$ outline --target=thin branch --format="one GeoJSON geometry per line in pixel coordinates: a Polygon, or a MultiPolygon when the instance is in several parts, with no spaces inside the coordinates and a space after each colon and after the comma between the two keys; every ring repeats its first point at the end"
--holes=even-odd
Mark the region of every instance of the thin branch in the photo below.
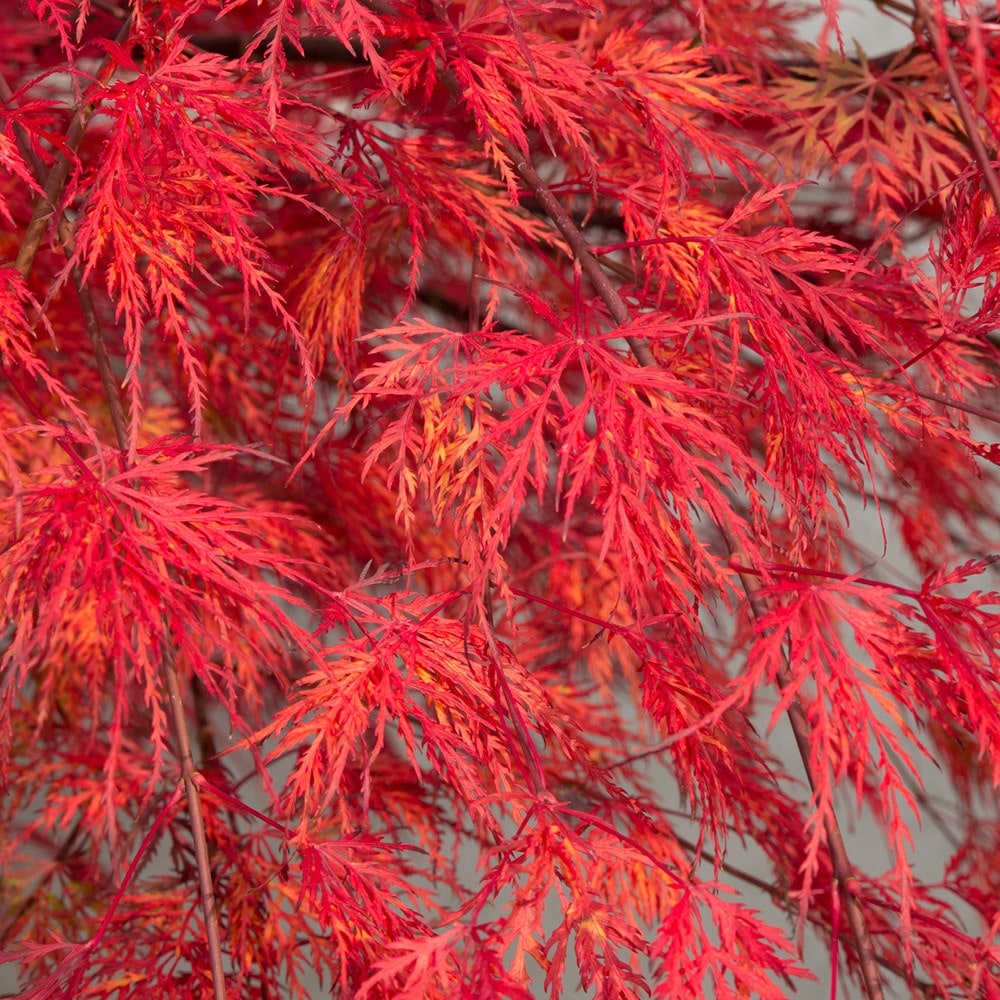
{"type": "MultiPolygon", "coordinates": [[[[223,966],[221,940],[206,832],[179,674],[173,656],[168,654],[164,663],[167,691],[178,742],[182,776],[189,813],[215,1000],[226,1000],[225,975],[223,966]]],[[[69,153],[79,147],[93,109],[81,103],[73,114],[65,142],[66,152],[60,153],[45,182],[42,195],[38,200],[14,265],[25,277],[30,271],[49,223],[55,219],[61,249],[71,260],[74,252],[72,234],[66,221],[59,216],[57,205],[68,177],[71,164],[69,153]]],[[[106,398],[117,444],[124,463],[128,445],[127,423],[103,334],[82,265],[73,263],[72,274],[106,398]]],[[[115,38],[120,43],[128,37],[131,21],[128,17],[115,38]]],[[[114,69],[109,58],[99,74],[102,81],[110,79],[114,69]]],[[[10,91],[4,80],[3,88],[9,95],[10,91]]],[[[29,158],[39,168],[37,157],[29,158]]]]}
{"type": "MultiPolygon", "coordinates": [[[[296,46],[287,40],[282,41],[283,55],[288,63],[318,62],[360,68],[368,65],[367,60],[334,37],[315,35],[301,38],[296,46]]],[[[200,32],[191,36],[188,42],[201,50],[236,59],[243,58],[256,36],[248,34],[216,32],[200,32]]],[[[786,72],[817,69],[821,66],[816,60],[805,58],[773,59],[771,64],[786,72]]],[[[902,50],[896,49],[866,58],[866,66],[885,70],[898,60],[901,51],[911,47],[907,45],[902,50]]],[[[95,0],[94,6],[120,17],[120,8],[103,0],[95,0]]],[[[877,0],[877,5],[908,11],[905,7],[890,0],[877,0]]],[[[845,59],[846,63],[858,63],[851,59],[845,59]]],[[[994,19],[986,17],[985,23],[994,19]]]]}
{"type": "Polygon", "coordinates": [[[170,703],[179,744],[182,775],[189,812],[198,872],[199,883],[215,1000],[226,1000],[225,975],[222,962],[222,950],[216,903],[196,766],[193,757],[180,678],[172,655],[167,655],[164,663],[170,703]]]}
{"type": "MultiPolygon", "coordinates": [[[[624,326],[632,320],[627,308],[591,250],[589,243],[559,201],[540,178],[527,157],[509,142],[503,142],[503,149],[512,160],[518,174],[531,190],[569,245],[578,263],[590,279],[616,322],[624,326]]],[[[883,992],[876,954],[863,910],[858,899],[858,887],[836,815],[831,814],[824,817],[827,844],[836,880],[844,896],[849,921],[854,937],[866,991],[870,1000],[883,1000],[883,992]]],[[[799,753],[811,786],[816,784],[809,762],[810,740],[809,723],[801,706],[796,700],[787,710],[799,753]]],[[[647,343],[642,338],[630,337],[626,341],[641,366],[655,366],[656,362],[647,343]]],[[[750,575],[741,574],[741,579],[755,617],[763,613],[756,596],[758,584],[750,575]]],[[[724,525],[720,524],[719,528],[736,556],[736,541],[724,525]]],[[[778,677],[779,687],[786,688],[789,680],[787,673],[778,677]]]]}
{"type": "MultiPolygon", "coordinates": [[[[156,819],[139,846],[121,880],[114,897],[106,912],[102,921],[90,942],[90,947],[95,946],[104,935],[114,914],[121,902],[127,889],[160,830],[164,826],[172,811],[179,801],[179,788],[175,788],[171,796],[160,811],[156,819]]],[[[222,1000],[226,1000],[223,992],[222,1000]]]]}
{"type": "MultiPolygon", "coordinates": [[[[332,37],[314,36],[301,38],[296,46],[287,39],[282,39],[282,48],[286,61],[318,62],[361,67],[367,65],[367,61],[354,53],[342,43],[332,37]]],[[[236,59],[242,58],[253,42],[253,35],[214,33],[198,33],[190,36],[190,43],[201,50],[236,59]]],[[[257,52],[263,47],[258,43],[257,52]]]]}
{"type": "MultiPolygon", "coordinates": [[[[832,808],[823,818],[827,845],[836,882],[843,896],[849,922],[855,941],[863,981],[870,1000],[882,1000],[884,995],[878,965],[878,959],[859,897],[859,888],[836,815],[832,808]]],[[[810,726],[801,703],[796,699],[791,702],[786,710],[796,744],[811,790],[815,792],[818,783],[810,764],[810,726]]],[[[760,583],[752,574],[740,572],[739,576],[754,618],[758,619],[764,614],[764,607],[758,595],[760,583]]],[[[719,524],[719,528],[734,558],[739,558],[738,542],[725,525],[719,524]]],[[[777,673],[777,684],[782,693],[789,687],[791,680],[786,667],[777,673]]]]}
{"type": "Polygon", "coordinates": [[[979,417],[983,420],[1000,423],[1000,412],[982,407],[956,399],[920,389],[915,389],[916,395],[923,399],[941,404],[946,407],[957,409],[979,417]]]}
{"type": "Polygon", "coordinates": [[[986,149],[976,119],[948,50],[947,40],[939,28],[935,18],[928,10],[925,0],[914,0],[920,21],[928,33],[934,45],[940,66],[944,70],[950,92],[958,110],[975,159],[994,205],[996,212],[1000,215],[1000,182],[994,169],[991,156],[986,149]]]}
{"type": "MultiPolygon", "coordinates": [[[[79,147],[94,108],[80,102],[73,113],[63,146],[45,182],[42,195],[37,201],[15,262],[16,269],[25,277],[29,273],[48,225],[55,215],[71,168],[71,156],[79,147]]],[[[116,68],[109,55],[104,61],[96,79],[101,84],[106,83],[114,73],[116,68]]],[[[124,21],[114,40],[119,44],[127,40],[131,27],[131,14],[124,21]]],[[[5,100],[9,100],[10,89],[5,85],[6,93],[5,100]]]]}
{"type": "MultiPolygon", "coordinates": [[[[527,157],[520,152],[511,142],[503,141],[503,148],[514,164],[515,170],[532,192],[569,245],[574,257],[595,287],[618,326],[627,326],[632,318],[627,307],[592,251],[588,242],[569,214],[537,173],[527,157]]],[[[630,336],[625,338],[631,351],[641,366],[656,367],[656,361],[647,343],[640,338],[630,336]]]]}
{"type": "MultiPolygon", "coordinates": [[[[178,743],[182,776],[190,819],[190,825],[197,866],[199,886],[215,1000],[226,1000],[225,975],[223,967],[221,937],[205,826],[196,769],[191,749],[191,742],[179,673],[173,655],[168,652],[163,663],[169,701],[178,743]]],[[[123,458],[128,450],[128,434],[126,421],[107,351],[89,292],[82,278],[82,269],[77,265],[74,272],[87,327],[94,347],[95,358],[106,394],[117,443],[123,458]]]]}

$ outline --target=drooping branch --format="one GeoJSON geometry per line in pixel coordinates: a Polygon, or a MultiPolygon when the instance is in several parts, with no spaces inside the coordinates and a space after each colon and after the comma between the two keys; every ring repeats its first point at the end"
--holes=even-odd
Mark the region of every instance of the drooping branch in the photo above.
{"type": "Polygon", "coordinates": [[[945,74],[949,90],[959,112],[967,138],[996,212],[1000,216],[1000,182],[993,164],[993,160],[984,143],[973,111],[948,49],[947,39],[941,30],[933,13],[929,11],[925,0],[914,0],[922,24],[933,42],[939,63],[945,74]]]}
{"type": "MultiPolygon", "coordinates": [[[[836,814],[832,808],[823,817],[826,841],[837,886],[843,897],[858,956],[863,981],[870,1000],[881,1000],[884,995],[878,965],[878,960],[864,911],[858,898],[859,888],[836,814]]],[[[814,793],[819,780],[810,763],[810,726],[803,707],[797,699],[793,699],[787,707],[786,712],[810,788],[814,793]]],[[[739,573],[741,584],[747,596],[752,615],[757,620],[766,612],[759,596],[760,583],[750,573],[739,573]]],[[[724,524],[718,524],[734,559],[739,557],[737,541],[724,524]]],[[[779,691],[784,692],[792,682],[786,668],[778,672],[777,681],[779,691]]]]}
{"type": "MultiPolygon", "coordinates": [[[[607,275],[592,252],[586,239],[569,214],[540,178],[528,159],[508,142],[504,148],[513,161],[517,172],[535,195],[569,245],[578,263],[591,280],[612,316],[621,325],[627,325],[631,318],[627,308],[607,275]]],[[[863,980],[869,1000],[882,1000],[883,993],[876,954],[863,910],[857,897],[857,885],[836,814],[824,816],[826,838],[837,883],[845,898],[848,917],[857,947],[863,980]]],[[[811,786],[815,789],[816,779],[810,767],[809,725],[801,705],[794,700],[787,710],[799,752],[811,786]]],[[[655,366],[656,362],[648,344],[642,338],[630,337],[626,341],[640,365],[655,366]]],[[[755,616],[761,613],[756,596],[756,582],[750,576],[740,576],[755,616]]],[[[737,542],[722,523],[718,527],[732,549],[737,542]]],[[[787,676],[778,678],[780,688],[787,687],[787,676]]]]}
{"type": "MultiPolygon", "coordinates": [[[[188,806],[215,1000],[225,1000],[226,992],[221,939],[206,832],[179,674],[172,655],[167,655],[163,666],[179,751],[183,785],[188,806]]],[[[66,151],[60,153],[44,182],[43,193],[38,199],[14,264],[24,276],[30,271],[48,225],[54,221],[61,250],[71,259],[74,251],[70,227],[59,211],[58,203],[72,167],[70,153],[80,146],[93,109],[81,103],[74,111],[65,141],[66,151]]],[[[100,323],[82,266],[77,262],[72,265],[72,275],[106,399],[116,440],[123,464],[129,447],[127,423],[100,323]]],[[[103,82],[110,80],[115,67],[108,57],[98,77],[103,82]]],[[[120,43],[128,37],[131,20],[127,17],[115,39],[120,43]]],[[[18,136],[37,172],[41,165],[28,146],[23,135],[18,136]]],[[[11,90],[3,80],[4,98],[9,99],[11,90]]]]}

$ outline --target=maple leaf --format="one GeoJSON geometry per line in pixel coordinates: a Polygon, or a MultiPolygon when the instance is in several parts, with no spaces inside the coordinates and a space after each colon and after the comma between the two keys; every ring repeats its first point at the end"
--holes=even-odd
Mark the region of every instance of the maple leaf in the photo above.
{"type": "Polygon", "coordinates": [[[938,197],[961,173],[967,161],[960,116],[942,83],[939,66],[931,54],[913,47],[899,50],[886,62],[874,65],[861,50],[854,61],[829,55],[822,66],[797,68],[794,75],[771,81],[789,115],[787,122],[777,128],[774,136],[776,152],[800,156],[802,169],[811,172],[819,167],[850,172],[852,189],[871,212],[874,224],[896,221],[908,207],[924,199],[938,197]],[[913,86],[914,79],[921,80],[922,86],[913,86]]]}
{"type": "Polygon", "coordinates": [[[990,147],[1000,107],[995,26],[983,10],[896,6],[914,37],[885,56],[844,51],[834,3],[825,3],[817,45],[800,36],[808,10],[769,0],[664,5],[557,1],[174,0],[153,5],[33,0],[0,9],[0,526],[0,948],[30,997],[177,997],[558,998],[575,984],[599,997],[785,997],[808,979],[850,995],[999,996],[995,864],[1000,736],[995,464],[1000,188],[990,147]],[[928,858],[932,825],[951,846],[928,858]],[[807,929],[823,947],[801,958],[807,929]]]}

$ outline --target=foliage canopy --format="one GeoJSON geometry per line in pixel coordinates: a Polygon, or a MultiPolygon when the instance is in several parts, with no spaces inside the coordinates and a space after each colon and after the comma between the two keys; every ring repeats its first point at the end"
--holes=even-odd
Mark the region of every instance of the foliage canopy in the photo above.
{"type": "Polygon", "coordinates": [[[343,999],[559,996],[579,980],[594,997],[785,997],[811,977],[878,997],[890,987],[915,996],[1000,998],[997,782],[1000,778],[996,467],[1000,238],[1000,41],[995,17],[926,0],[882,0],[912,31],[912,44],[877,58],[843,46],[831,1],[819,46],[796,37],[807,7],[778,0],[654,3],[613,0],[131,0],[30,0],[0,6],[0,370],[0,752],[2,957],[21,966],[25,997],[309,997],[316,986],[343,999]],[[914,840],[937,825],[951,846],[938,871],[914,863],[914,840]],[[824,941],[830,958],[809,970],[800,956],[806,934],[824,941]],[[954,793],[940,803],[921,786],[930,761],[954,793]],[[878,830],[884,858],[851,840],[856,820],[878,830]],[[786,715],[801,758],[787,759],[774,742],[786,715]]]}

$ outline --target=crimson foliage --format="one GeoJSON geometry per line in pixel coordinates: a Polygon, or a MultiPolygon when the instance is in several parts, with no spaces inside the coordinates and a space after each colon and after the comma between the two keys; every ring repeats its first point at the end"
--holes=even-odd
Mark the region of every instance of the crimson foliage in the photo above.
{"type": "Polygon", "coordinates": [[[1000,778],[1000,673],[994,563],[998,339],[1000,49],[995,20],[921,0],[882,3],[913,28],[912,44],[885,56],[848,55],[835,30],[835,2],[818,48],[796,40],[804,7],[778,0],[593,0],[131,0],[30,0],[0,5],[0,256],[0,505],[0,764],[4,790],[0,943],[32,997],[309,997],[403,998],[558,997],[578,980],[596,997],[784,997],[810,977],[876,998],[888,987],[917,996],[1000,997],[996,784],[1000,778]],[[937,825],[952,847],[940,866],[915,865],[913,843],[937,825]],[[879,832],[885,852],[859,851],[848,830],[859,820],[879,832]],[[929,761],[954,793],[942,803],[921,789],[929,761]],[[800,758],[786,759],[773,743],[787,716],[800,758]],[[800,947],[815,934],[830,951],[810,972],[800,947]]]}

